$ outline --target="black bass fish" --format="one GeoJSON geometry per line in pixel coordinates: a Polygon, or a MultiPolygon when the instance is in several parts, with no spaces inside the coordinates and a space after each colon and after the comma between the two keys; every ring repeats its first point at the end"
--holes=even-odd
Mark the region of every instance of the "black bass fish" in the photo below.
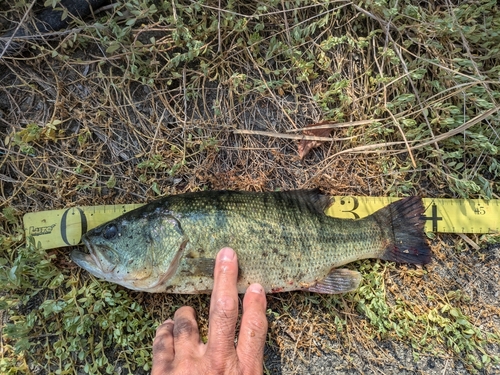
{"type": "Polygon", "coordinates": [[[431,252],[425,238],[421,216],[424,210],[421,198],[410,197],[397,201],[362,219],[354,220],[329,217],[323,213],[331,202],[329,197],[320,194],[318,190],[256,193],[252,192],[212,191],[189,193],[161,198],[91,230],[82,237],[89,253],[74,250],[70,255],[74,262],[95,276],[137,291],[179,293],[209,293],[213,286],[213,271],[216,255],[220,249],[227,246],[233,248],[237,254],[239,264],[238,291],[242,294],[251,283],[259,282],[267,293],[298,290],[321,293],[345,293],[356,289],[362,278],[359,272],[338,267],[360,259],[377,258],[401,263],[424,264],[430,262],[431,252]]]}

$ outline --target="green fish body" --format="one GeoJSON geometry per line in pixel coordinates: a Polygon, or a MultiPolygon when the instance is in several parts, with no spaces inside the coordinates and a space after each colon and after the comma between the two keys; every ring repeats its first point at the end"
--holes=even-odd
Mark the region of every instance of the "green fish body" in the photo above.
{"type": "Polygon", "coordinates": [[[409,197],[391,204],[364,219],[352,220],[325,216],[324,212],[331,200],[316,190],[306,191],[272,192],[261,193],[224,191],[208,191],[170,196],[159,199],[89,231],[82,238],[90,253],[73,251],[71,257],[80,266],[96,276],[134,290],[153,292],[184,293],[209,293],[213,286],[213,271],[216,255],[222,247],[232,247],[237,254],[239,267],[238,290],[242,294],[251,283],[259,282],[267,293],[297,290],[325,293],[342,293],[356,289],[362,277],[358,272],[337,267],[360,259],[377,258],[404,263],[424,264],[429,262],[431,253],[425,239],[421,217],[423,206],[420,197],[409,197]]]}

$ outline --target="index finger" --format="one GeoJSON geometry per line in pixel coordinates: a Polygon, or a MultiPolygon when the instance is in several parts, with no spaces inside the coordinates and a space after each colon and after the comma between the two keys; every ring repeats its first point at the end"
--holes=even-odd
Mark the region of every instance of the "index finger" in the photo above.
{"type": "Polygon", "coordinates": [[[215,353],[218,358],[225,360],[230,356],[235,354],[235,348],[234,344],[235,336],[235,329],[238,316],[238,300],[237,287],[238,267],[236,254],[231,248],[223,248],[217,255],[214,273],[214,287],[212,293],[210,307],[207,353],[215,353]]]}

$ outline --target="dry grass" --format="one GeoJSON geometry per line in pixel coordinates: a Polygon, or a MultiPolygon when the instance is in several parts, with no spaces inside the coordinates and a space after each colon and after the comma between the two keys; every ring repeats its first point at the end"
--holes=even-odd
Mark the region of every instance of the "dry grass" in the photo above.
{"type": "MultiPolygon", "coordinates": [[[[206,333],[208,296],[153,296],[134,293],[94,280],[68,263],[67,248],[46,254],[25,243],[19,219],[23,213],[71,206],[144,202],[158,196],[205,189],[226,189],[263,191],[318,187],[331,195],[421,195],[431,197],[498,197],[499,97],[499,38],[500,18],[494,2],[480,1],[459,6],[448,1],[389,5],[385,0],[358,5],[347,2],[270,2],[266,4],[235,2],[221,8],[218,1],[176,1],[163,3],[145,0],[109,7],[86,25],[79,21],[71,30],[52,33],[50,42],[29,39],[26,53],[0,59],[0,178],[2,267],[25,270],[2,274],[3,295],[2,371],[44,373],[62,369],[60,373],[105,372],[107,364],[87,369],[84,365],[104,356],[114,370],[137,372],[136,367],[148,369],[150,345],[155,325],[186,303],[197,307],[202,333],[206,333]],[[335,123],[331,139],[300,161],[297,152],[298,132],[303,126],[324,121],[335,123]],[[78,329],[68,325],[75,296],[91,301],[107,301],[99,312],[82,302],[81,316],[98,322],[106,316],[123,334],[119,335],[102,323],[81,323],[83,334],[94,333],[95,341],[81,342],[78,329]],[[56,343],[70,354],[61,360],[56,349],[43,357],[44,346],[56,343]],[[59,311],[48,311],[42,301],[61,302],[59,311]],[[121,326],[126,310],[135,326],[121,326]],[[83,345],[86,351],[79,357],[77,345],[83,345]]],[[[317,296],[297,292],[268,296],[270,327],[266,366],[268,373],[320,372],[316,358],[323,355],[339,373],[396,373],[432,373],[431,358],[439,369],[451,372],[498,371],[500,322],[498,297],[499,257],[494,237],[472,238],[481,248],[475,251],[458,236],[438,236],[434,243],[435,261],[424,270],[375,262],[362,262],[352,265],[363,272],[366,281],[360,291],[343,296],[317,296]]],[[[0,6],[0,23],[23,19],[35,2],[21,2],[14,7],[0,6]]]]}

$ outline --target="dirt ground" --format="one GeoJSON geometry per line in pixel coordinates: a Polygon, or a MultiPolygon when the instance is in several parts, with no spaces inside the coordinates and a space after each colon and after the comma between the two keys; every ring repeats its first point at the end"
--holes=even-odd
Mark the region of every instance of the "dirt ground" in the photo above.
{"type": "MultiPolygon", "coordinates": [[[[281,358],[275,362],[272,353],[270,363],[265,364],[277,374],[322,374],[326,373],[341,374],[470,374],[470,370],[455,358],[446,356],[436,356],[431,353],[424,354],[416,360],[413,355],[413,348],[403,341],[376,339],[369,343],[355,339],[355,335],[347,335],[351,338],[338,337],[334,340],[327,339],[325,344],[328,348],[328,352],[314,355],[303,351],[298,362],[297,353],[290,349],[281,354],[281,358]],[[279,362],[280,366],[273,364],[279,362]]],[[[499,290],[498,261],[500,254],[500,249],[497,245],[480,251],[487,256],[487,263],[480,262],[480,258],[473,256],[471,260],[467,255],[460,257],[458,262],[468,269],[467,273],[460,272],[457,267],[448,268],[444,262],[432,267],[432,272],[438,272],[449,288],[439,287],[442,293],[451,290],[461,289],[467,293],[473,301],[485,301],[499,309],[499,290]]],[[[497,327],[500,323],[499,315],[484,316],[481,324],[490,324],[497,327]]],[[[481,373],[497,374],[500,370],[497,366],[481,373]]],[[[452,251],[446,251],[445,255],[449,258],[455,257],[452,251]]],[[[294,342],[290,337],[286,337],[291,348],[294,342]]],[[[491,351],[498,353],[498,347],[490,346],[491,351]]]]}

